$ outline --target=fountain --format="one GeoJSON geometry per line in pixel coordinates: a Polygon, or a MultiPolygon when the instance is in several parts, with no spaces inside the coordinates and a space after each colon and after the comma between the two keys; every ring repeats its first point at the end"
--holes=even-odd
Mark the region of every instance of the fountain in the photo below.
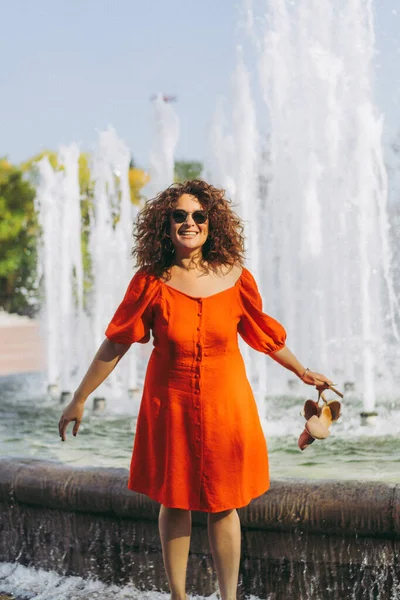
{"type": "MultiPolygon", "coordinates": [[[[272,0],[266,18],[253,18],[249,21],[267,24],[256,34],[259,51],[259,86],[264,100],[256,112],[247,72],[241,54],[234,78],[231,147],[218,143],[218,152],[230,157],[234,147],[235,158],[233,162],[220,156],[216,164],[210,163],[207,170],[213,183],[223,185],[229,179],[232,198],[245,221],[250,269],[258,275],[266,309],[284,323],[289,333],[288,344],[304,362],[340,381],[357,382],[357,392],[363,396],[365,418],[374,411],[377,390],[389,397],[393,396],[399,361],[399,303],[394,291],[387,211],[387,182],[382,149],[382,118],[373,106],[372,71],[374,40],[371,1],[353,0],[334,6],[330,0],[288,2],[272,0]],[[261,148],[263,105],[268,113],[268,156],[266,161],[261,148]],[[262,194],[262,181],[257,180],[257,174],[267,173],[267,193],[262,194]],[[232,171],[221,169],[221,165],[227,165],[232,171]]],[[[268,393],[279,393],[286,389],[285,373],[268,379],[268,393]]],[[[255,368],[254,381],[262,381],[271,366],[260,360],[255,368]]],[[[216,141],[229,138],[215,121],[210,136],[216,141]]]]}
{"type": "Polygon", "coordinates": [[[52,394],[59,390],[62,394],[71,390],[71,377],[83,357],[80,351],[81,343],[73,335],[73,331],[81,331],[83,314],[83,267],[81,249],[81,217],[78,172],[79,148],[74,144],[67,148],[62,148],[59,154],[60,171],[53,170],[47,158],[43,158],[38,165],[39,177],[36,200],[39,224],[42,231],[41,243],[39,247],[39,275],[43,277],[44,298],[43,309],[43,320],[47,345],[48,385],[52,394]]]}
{"type": "MultiPolygon", "coordinates": [[[[258,76],[262,100],[258,102],[245,63],[245,52],[239,48],[237,67],[233,77],[231,133],[224,122],[227,112],[219,103],[210,134],[210,149],[206,175],[215,184],[225,186],[246,226],[247,263],[258,281],[267,311],[283,322],[289,333],[288,343],[303,362],[355,388],[363,398],[363,421],[375,416],[376,393],[393,396],[399,359],[399,303],[394,292],[386,201],[387,181],[382,152],[382,118],[377,114],[372,101],[372,60],[374,44],[371,4],[365,0],[352,0],[334,11],[330,1],[289,3],[276,0],[270,3],[266,19],[266,26],[256,35],[259,60],[258,76]],[[263,130],[265,109],[268,114],[268,131],[263,130]]],[[[49,385],[60,383],[63,392],[72,389],[68,377],[77,378],[83,370],[61,359],[62,355],[79,357],[78,365],[86,364],[101,340],[112,307],[117,306],[131,274],[129,260],[133,211],[129,198],[127,175],[129,152],[113,131],[102,134],[93,161],[94,197],[90,228],[91,291],[88,300],[82,298],[82,257],[67,248],[77,248],[80,232],[77,178],[77,149],[70,151],[63,171],[52,173],[48,164],[41,167],[42,180],[38,190],[38,207],[42,207],[43,261],[49,356],[49,385]],[[94,342],[85,348],[86,362],[78,352],[71,352],[71,308],[76,312],[74,318],[94,342]],[[54,188],[61,197],[51,206],[58,214],[59,230],[49,223],[57,222],[57,217],[45,216],[46,199],[54,188]],[[59,226],[70,218],[75,241],[59,226]],[[55,323],[59,300],[55,295],[62,291],[61,318],[55,323]],[[89,308],[83,316],[82,303],[89,308]],[[70,195],[71,203],[62,203],[70,195]]],[[[154,131],[150,162],[151,180],[144,192],[151,197],[173,181],[173,156],[179,133],[179,119],[160,93],[154,100],[154,131]]],[[[271,378],[272,361],[241,344],[262,417],[267,393],[299,393],[300,387],[281,369],[271,378]]],[[[127,397],[126,390],[133,396],[138,389],[139,350],[133,350],[106,384],[105,396],[127,397]]]]}
{"type": "MultiPolygon", "coordinates": [[[[78,168],[79,148],[75,145],[61,150],[59,158],[60,169],[52,169],[46,157],[39,164],[39,180],[36,203],[42,234],[40,250],[40,274],[43,278],[44,302],[42,315],[47,343],[48,385],[49,392],[60,389],[63,401],[71,395],[103,339],[106,326],[124,294],[132,273],[130,254],[132,243],[132,225],[137,208],[131,204],[128,177],[130,150],[117,136],[113,129],[100,133],[98,146],[92,157],[91,174],[93,182],[93,195],[89,219],[89,236],[88,249],[90,272],[85,273],[89,291],[84,293],[84,273],[81,249],[81,216],[78,168]]],[[[94,410],[104,407],[105,398],[118,399],[117,410],[130,412],[133,403],[137,414],[140,397],[139,386],[148,353],[148,349],[134,348],[99,389],[94,400],[94,410]]],[[[156,193],[173,181],[173,152],[177,139],[178,121],[171,107],[159,96],[155,100],[156,131],[151,159],[152,182],[149,190],[156,193]]]]}
{"type": "MultiPolygon", "coordinates": [[[[387,181],[382,152],[382,119],[375,110],[372,97],[372,62],[374,43],[371,3],[365,0],[353,0],[333,10],[330,0],[292,3],[271,1],[266,19],[250,19],[267,25],[253,33],[259,58],[258,87],[262,98],[259,102],[245,65],[245,53],[240,47],[233,82],[231,133],[225,121],[227,113],[220,100],[210,132],[210,153],[205,175],[214,183],[226,188],[246,226],[247,263],[258,281],[267,311],[285,324],[289,334],[288,343],[303,362],[353,387],[363,398],[363,422],[375,416],[376,393],[393,396],[399,358],[399,304],[394,291],[386,202],[387,181]],[[268,115],[268,127],[265,131],[265,109],[268,115]]],[[[45,316],[48,345],[49,385],[70,392],[100,342],[112,308],[118,304],[132,271],[128,260],[134,210],[130,203],[127,176],[130,152],[111,130],[102,134],[93,161],[94,198],[90,222],[89,249],[91,268],[90,295],[84,299],[82,259],[79,248],[80,230],[77,148],[63,149],[60,160],[64,170],[55,172],[43,161],[37,202],[43,232],[42,259],[45,293],[45,316]],[[75,330],[83,331],[89,341],[81,352],[70,334],[75,330]]],[[[144,191],[149,198],[173,181],[174,152],[179,134],[179,122],[172,108],[159,93],[154,99],[154,132],[150,161],[151,180],[144,191]]],[[[301,388],[280,369],[271,379],[272,362],[240,343],[262,417],[265,413],[265,394],[298,393],[301,388]]],[[[127,398],[127,392],[139,401],[139,372],[143,365],[138,355],[142,350],[133,350],[100,391],[100,395],[127,398]]]]}
{"type": "Polygon", "coordinates": [[[154,123],[153,140],[149,160],[149,167],[150,181],[146,187],[145,192],[147,197],[151,198],[161,191],[168,187],[174,180],[174,156],[175,150],[179,137],[179,121],[177,116],[171,105],[166,101],[160,92],[153,101],[153,117],[154,123]]]}
{"type": "MultiPolygon", "coordinates": [[[[127,284],[132,276],[132,270],[129,258],[132,241],[132,223],[133,215],[128,178],[130,155],[129,149],[117,136],[113,129],[100,134],[99,144],[94,154],[91,173],[94,181],[93,210],[90,218],[89,235],[89,251],[91,266],[91,286],[88,305],[88,315],[90,320],[91,344],[91,356],[104,340],[104,331],[110,318],[110,313],[120,302],[125,292],[127,284]]],[[[137,369],[135,353],[130,353],[120,366],[121,368],[113,372],[108,380],[96,390],[96,396],[109,398],[111,394],[123,398],[125,389],[136,387],[137,369]]]]}

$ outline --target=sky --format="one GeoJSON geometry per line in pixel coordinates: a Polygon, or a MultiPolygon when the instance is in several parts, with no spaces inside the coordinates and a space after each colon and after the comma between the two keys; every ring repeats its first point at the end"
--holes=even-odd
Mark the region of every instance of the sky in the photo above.
{"type": "MultiPolygon", "coordinates": [[[[0,156],[7,156],[14,162],[20,162],[45,149],[58,149],[60,145],[77,141],[85,151],[95,146],[99,131],[112,125],[128,145],[137,164],[146,168],[152,135],[152,107],[150,99],[157,91],[177,96],[175,108],[180,120],[180,136],[176,157],[189,160],[203,160],[207,152],[207,131],[219,96],[230,96],[231,80],[236,60],[236,47],[243,39],[243,2],[239,0],[141,0],[0,0],[0,17],[2,24],[0,42],[2,65],[0,72],[0,156]]],[[[377,51],[375,61],[375,96],[378,109],[384,114],[386,138],[390,139],[400,127],[400,0],[376,0],[374,6],[377,51]]]]}

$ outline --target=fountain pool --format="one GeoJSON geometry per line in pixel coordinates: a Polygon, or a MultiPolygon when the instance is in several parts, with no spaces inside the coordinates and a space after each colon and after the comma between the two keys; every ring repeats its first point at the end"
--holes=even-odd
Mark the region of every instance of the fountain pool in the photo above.
{"type": "MultiPolygon", "coordinates": [[[[310,479],[352,479],[400,483],[400,397],[391,400],[383,399],[377,403],[379,416],[374,426],[360,426],[359,413],[363,406],[360,399],[347,394],[343,406],[343,415],[333,428],[330,438],[312,445],[301,453],[297,446],[297,438],[304,426],[304,420],[300,415],[303,402],[314,389],[304,386],[304,397],[284,395],[266,398],[267,417],[262,420],[270,455],[271,478],[300,477],[310,479]]],[[[116,412],[110,407],[103,413],[97,414],[92,410],[90,397],[87,404],[83,421],[77,438],[69,434],[66,443],[59,442],[57,424],[63,407],[45,393],[45,377],[38,374],[1,377],[0,432],[0,456],[29,457],[54,460],[77,466],[129,467],[136,420],[134,406],[130,411],[116,412]]]]}

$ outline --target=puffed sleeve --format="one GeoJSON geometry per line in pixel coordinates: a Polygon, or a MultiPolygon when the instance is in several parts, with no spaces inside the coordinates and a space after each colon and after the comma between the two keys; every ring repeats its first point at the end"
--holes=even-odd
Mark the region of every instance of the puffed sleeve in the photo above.
{"type": "Polygon", "coordinates": [[[252,348],[263,353],[270,354],[284,347],[286,339],[286,332],[283,326],[273,318],[262,312],[262,300],[256,283],[252,275],[247,269],[243,269],[241,277],[239,290],[243,312],[241,319],[238,325],[238,331],[241,336],[252,348]]]}
{"type": "Polygon", "coordinates": [[[105,332],[106,337],[114,342],[124,344],[131,344],[135,342],[144,343],[148,342],[150,338],[151,316],[151,308],[152,302],[158,292],[157,279],[140,270],[133,277],[129,284],[123,300],[117,309],[105,332]]]}

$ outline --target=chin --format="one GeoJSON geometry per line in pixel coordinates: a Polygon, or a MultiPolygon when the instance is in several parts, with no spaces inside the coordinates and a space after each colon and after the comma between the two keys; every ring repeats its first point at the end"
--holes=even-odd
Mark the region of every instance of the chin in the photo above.
{"type": "Polygon", "coordinates": [[[202,244],[191,244],[190,242],[188,243],[180,243],[179,242],[178,247],[193,250],[199,250],[202,248],[202,244]]]}
{"type": "Polygon", "coordinates": [[[177,248],[188,249],[192,250],[199,249],[203,246],[204,242],[199,243],[199,239],[193,240],[186,240],[178,239],[174,241],[176,249],[177,248]]]}

